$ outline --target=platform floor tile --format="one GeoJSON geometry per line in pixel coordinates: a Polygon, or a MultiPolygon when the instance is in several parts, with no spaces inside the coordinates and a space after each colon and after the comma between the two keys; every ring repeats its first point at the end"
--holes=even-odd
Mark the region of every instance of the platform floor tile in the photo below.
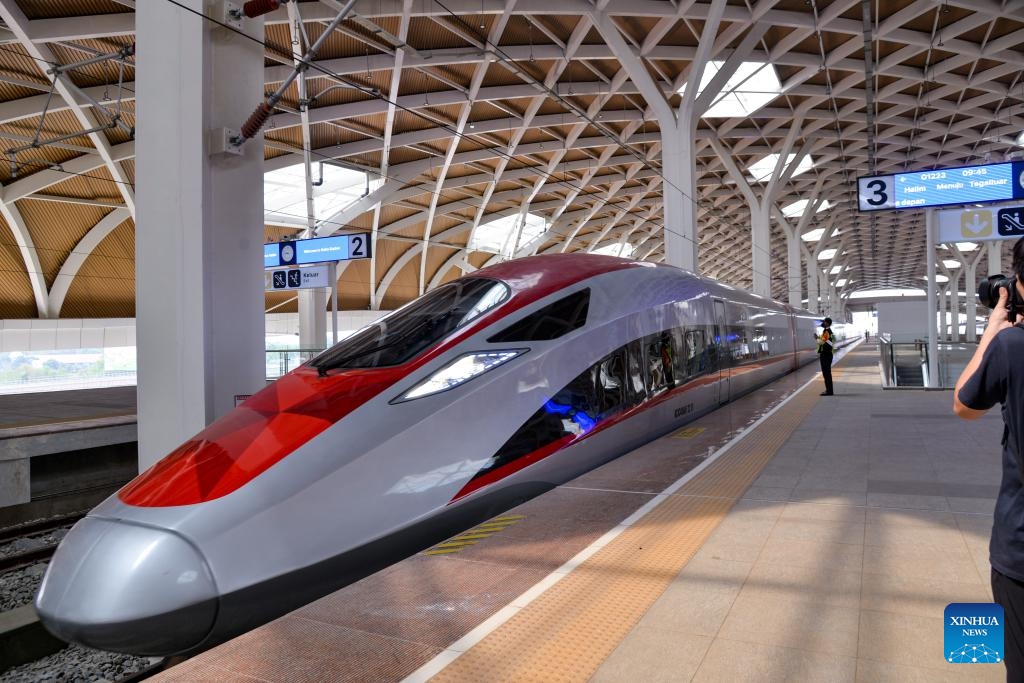
{"type": "Polygon", "coordinates": [[[997,413],[969,423],[952,416],[950,392],[884,392],[878,388],[875,350],[863,349],[847,355],[837,380],[837,396],[819,401],[690,563],[596,672],[593,681],[627,680],[623,672],[640,671],[650,680],[755,682],[810,681],[905,682],[1004,681],[1003,665],[953,665],[944,661],[942,612],[949,602],[990,602],[988,550],[992,506],[1000,475],[998,466],[1001,423],[997,413]],[[747,523],[753,505],[775,517],[766,537],[763,527],[747,523]],[[667,650],[674,636],[684,652],[652,659],[650,653],[659,642],[667,650]],[[697,666],[683,653],[705,650],[697,666]]]}

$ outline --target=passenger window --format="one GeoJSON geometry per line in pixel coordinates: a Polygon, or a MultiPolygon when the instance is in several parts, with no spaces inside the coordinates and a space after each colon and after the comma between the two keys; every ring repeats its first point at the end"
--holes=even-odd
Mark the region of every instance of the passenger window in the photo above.
{"type": "Polygon", "coordinates": [[[691,329],[686,332],[686,353],[683,359],[683,363],[680,369],[683,375],[688,378],[699,375],[709,370],[711,366],[710,349],[707,342],[705,329],[691,329]]]}
{"type": "Polygon", "coordinates": [[[644,343],[646,354],[648,383],[650,387],[651,394],[655,395],[676,385],[677,361],[679,354],[679,346],[673,333],[678,333],[678,329],[663,331],[657,334],[646,337],[644,343]]]}
{"type": "Polygon", "coordinates": [[[487,465],[474,476],[480,476],[567,436],[580,435],[591,430],[599,421],[600,404],[597,386],[599,364],[589,367],[547,401],[502,446],[487,465]]]}
{"type": "Polygon", "coordinates": [[[598,363],[597,385],[599,402],[598,406],[599,417],[602,419],[618,412],[625,402],[625,384],[626,376],[622,348],[614,352],[598,363]]]}
{"type": "Polygon", "coordinates": [[[555,339],[583,326],[587,318],[590,296],[589,288],[575,293],[546,306],[491,337],[488,342],[492,343],[538,341],[555,339]]]}
{"type": "Polygon", "coordinates": [[[627,406],[631,407],[643,402],[647,397],[647,391],[644,373],[644,362],[643,349],[640,341],[633,341],[626,346],[628,371],[627,376],[627,406]]]}

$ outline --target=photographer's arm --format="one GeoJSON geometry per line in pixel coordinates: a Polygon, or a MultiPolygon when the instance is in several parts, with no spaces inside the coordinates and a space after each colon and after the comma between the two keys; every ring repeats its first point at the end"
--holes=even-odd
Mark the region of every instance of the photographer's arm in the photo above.
{"type": "Polygon", "coordinates": [[[1013,326],[1007,319],[1007,307],[1008,289],[1000,288],[999,301],[990,314],[987,326],[970,361],[961,374],[956,383],[954,391],[954,413],[958,416],[965,419],[978,419],[988,411],[973,409],[963,404],[959,399],[960,390],[975,373],[979,369],[986,350],[999,331],[1013,326]]]}

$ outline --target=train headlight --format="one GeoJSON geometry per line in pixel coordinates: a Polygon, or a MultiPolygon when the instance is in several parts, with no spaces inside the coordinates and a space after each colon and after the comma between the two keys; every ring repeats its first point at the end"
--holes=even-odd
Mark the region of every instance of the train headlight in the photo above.
{"type": "Polygon", "coordinates": [[[471,353],[461,356],[442,368],[395,400],[394,402],[407,401],[427,396],[451,389],[512,359],[526,352],[527,349],[507,350],[471,353]]]}

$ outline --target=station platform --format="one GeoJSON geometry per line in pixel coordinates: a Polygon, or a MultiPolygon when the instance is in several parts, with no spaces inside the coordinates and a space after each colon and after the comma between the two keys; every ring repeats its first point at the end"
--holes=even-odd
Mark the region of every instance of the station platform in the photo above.
{"type": "Polygon", "coordinates": [[[133,454],[137,440],[136,387],[130,386],[33,393],[0,395],[0,525],[12,525],[52,514],[61,514],[93,506],[110,493],[108,483],[123,484],[137,472],[137,455],[133,454]],[[101,485],[97,490],[59,502],[40,502],[39,498],[50,498],[89,484],[101,485]],[[55,461],[43,464],[37,459],[71,453],[77,462],[55,461]]]}
{"type": "Polygon", "coordinates": [[[823,397],[816,366],[809,366],[463,534],[170,669],[152,680],[165,682],[436,681],[930,681],[1003,681],[1003,664],[947,664],[943,640],[943,609],[951,602],[991,602],[987,545],[1000,474],[1001,421],[997,411],[971,423],[952,416],[950,392],[882,391],[874,345],[849,349],[835,367],[836,397],[823,397]]]}

